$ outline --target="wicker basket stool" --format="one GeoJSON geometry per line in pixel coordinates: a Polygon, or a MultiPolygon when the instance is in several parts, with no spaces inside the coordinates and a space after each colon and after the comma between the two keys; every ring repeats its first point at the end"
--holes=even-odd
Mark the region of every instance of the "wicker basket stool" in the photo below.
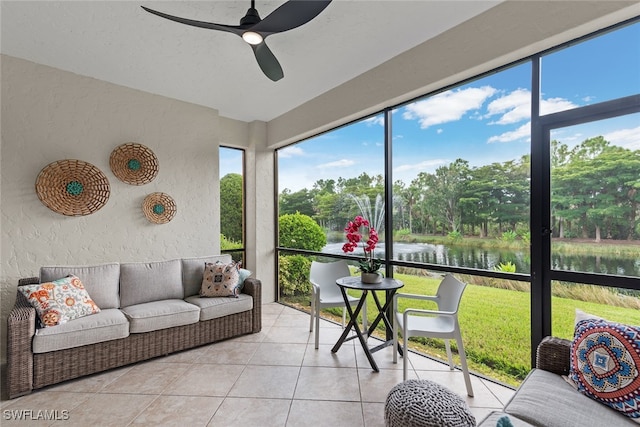
{"type": "Polygon", "coordinates": [[[430,380],[407,380],[395,386],[388,394],[385,405],[385,426],[390,427],[476,427],[476,421],[464,399],[446,388],[430,380]]]}

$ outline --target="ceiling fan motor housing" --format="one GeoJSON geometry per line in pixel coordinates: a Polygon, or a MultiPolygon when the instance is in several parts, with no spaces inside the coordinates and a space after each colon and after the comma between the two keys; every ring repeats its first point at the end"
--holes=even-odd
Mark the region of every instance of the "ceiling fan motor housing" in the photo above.
{"type": "Polygon", "coordinates": [[[254,8],[249,8],[246,14],[240,21],[240,26],[250,25],[254,25],[261,21],[261,19],[259,15],[257,10],[254,8]]]}

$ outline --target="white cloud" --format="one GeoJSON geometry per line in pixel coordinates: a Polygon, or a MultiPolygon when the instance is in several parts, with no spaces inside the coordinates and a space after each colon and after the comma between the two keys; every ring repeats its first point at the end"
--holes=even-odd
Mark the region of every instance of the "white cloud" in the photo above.
{"type": "MultiPolygon", "coordinates": [[[[500,114],[500,118],[490,123],[503,125],[517,123],[526,120],[530,120],[531,110],[531,92],[527,89],[518,89],[493,101],[488,104],[486,118],[500,114]]],[[[540,114],[549,114],[560,111],[576,108],[577,105],[563,98],[550,98],[548,99],[542,99],[540,103],[540,114]]]]}
{"type": "Polygon", "coordinates": [[[604,139],[608,141],[613,145],[619,146],[631,150],[640,150],[640,125],[639,127],[628,129],[622,129],[611,132],[607,134],[603,135],[604,139]]]}
{"type": "Polygon", "coordinates": [[[523,89],[518,89],[489,103],[487,107],[487,117],[490,117],[499,114],[503,115],[496,121],[490,124],[510,124],[530,119],[530,112],[531,106],[530,102],[531,98],[531,94],[529,90],[523,89]]]}
{"type": "Polygon", "coordinates": [[[441,128],[440,128],[436,130],[437,134],[442,134],[444,130],[441,128]]]}
{"type": "Polygon", "coordinates": [[[317,168],[323,169],[330,168],[342,168],[349,167],[355,164],[356,163],[352,160],[346,159],[343,159],[336,161],[317,165],[317,168]]]}
{"type": "Polygon", "coordinates": [[[502,142],[503,143],[515,141],[520,140],[530,140],[530,126],[531,122],[527,122],[527,123],[521,126],[514,131],[506,132],[502,134],[490,137],[487,142],[490,143],[502,142]]]}
{"type": "Polygon", "coordinates": [[[289,158],[303,156],[305,155],[304,150],[297,146],[293,145],[282,149],[278,151],[278,157],[281,158],[289,158]]]}
{"type": "Polygon", "coordinates": [[[434,125],[460,120],[467,112],[479,109],[483,104],[487,98],[491,97],[497,90],[489,86],[484,86],[480,88],[471,88],[454,91],[450,90],[436,95],[427,99],[409,104],[405,107],[403,118],[409,120],[418,119],[422,130],[434,125]]]}
{"type": "Polygon", "coordinates": [[[552,134],[552,139],[558,140],[563,144],[567,145],[571,147],[576,145],[585,140],[582,133],[571,133],[573,134],[567,135],[557,136],[552,134]]]}
{"type": "Polygon", "coordinates": [[[377,125],[384,126],[385,121],[384,119],[384,115],[378,115],[364,120],[364,124],[365,123],[370,126],[373,125],[377,125]]]}
{"type": "Polygon", "coordinates": [[[407,164],[401,165],[393,169],[393,172],[398,172],[396,173],[411,171],[416,171],[435,170],[437,167],[448,163],[449,161],[445,159],[433,159],[414,164],[407,164]]]}
{"type": "Polygon", "coordinates": [[[540,104],[540,114],[543,115],[549,114],[570,109],[578,107],[577,105],[565,99],[561,98],[550,98],[548,99],[543,99],[540,104]]]}

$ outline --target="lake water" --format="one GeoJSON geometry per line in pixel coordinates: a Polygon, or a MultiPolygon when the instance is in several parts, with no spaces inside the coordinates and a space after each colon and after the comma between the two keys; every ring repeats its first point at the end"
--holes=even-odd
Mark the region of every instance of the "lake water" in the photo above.
{"type": "MultiPolygon", "coordinates": [[[[493,249],[482,249],[418,243],[394,243],[394,260],[427,263],[488,270],[493,270],[498,264],[510,262],[516,265],[516,273],[530,273],[530,257],[527,251],[508,251],[493,249]]],[[[586,255],[575,255],[553,254],[552,259],[552,268],[558,270],[564,270],[640,277],[640,259],[586,255]]],[[[343,243],[330,243],[323,248],[322,252],[334,254],[343,254],[342,249],[343,243]]],[[[383,258],[385,252],[384,248],[375,250],[376,257],[383,258]]],[[[353,255],[363,255],[362,247],[358,247],[353,255]]]]}

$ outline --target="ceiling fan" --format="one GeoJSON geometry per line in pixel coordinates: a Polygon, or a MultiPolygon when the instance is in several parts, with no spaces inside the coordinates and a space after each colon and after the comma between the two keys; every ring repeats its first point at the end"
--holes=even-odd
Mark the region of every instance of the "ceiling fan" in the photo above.
{"type": "Polygon", "coordinates": [[[280,6],[262,20],[255,8],[255,0],[251,0],[251,6],[245,15],[237,26],[212,23],[183,18],[170,15],[141,6],[145,11],[173,21],[192,26],[228,32],[241,36],[252,48],[258,64],[265,75],[273,81],[279,81],[284,75],[282,68],[275,56],[265,43],[265,39],[270,35],[294,29],[312,20],[327,7],[331,0],[290,0],[280,6]]]}

